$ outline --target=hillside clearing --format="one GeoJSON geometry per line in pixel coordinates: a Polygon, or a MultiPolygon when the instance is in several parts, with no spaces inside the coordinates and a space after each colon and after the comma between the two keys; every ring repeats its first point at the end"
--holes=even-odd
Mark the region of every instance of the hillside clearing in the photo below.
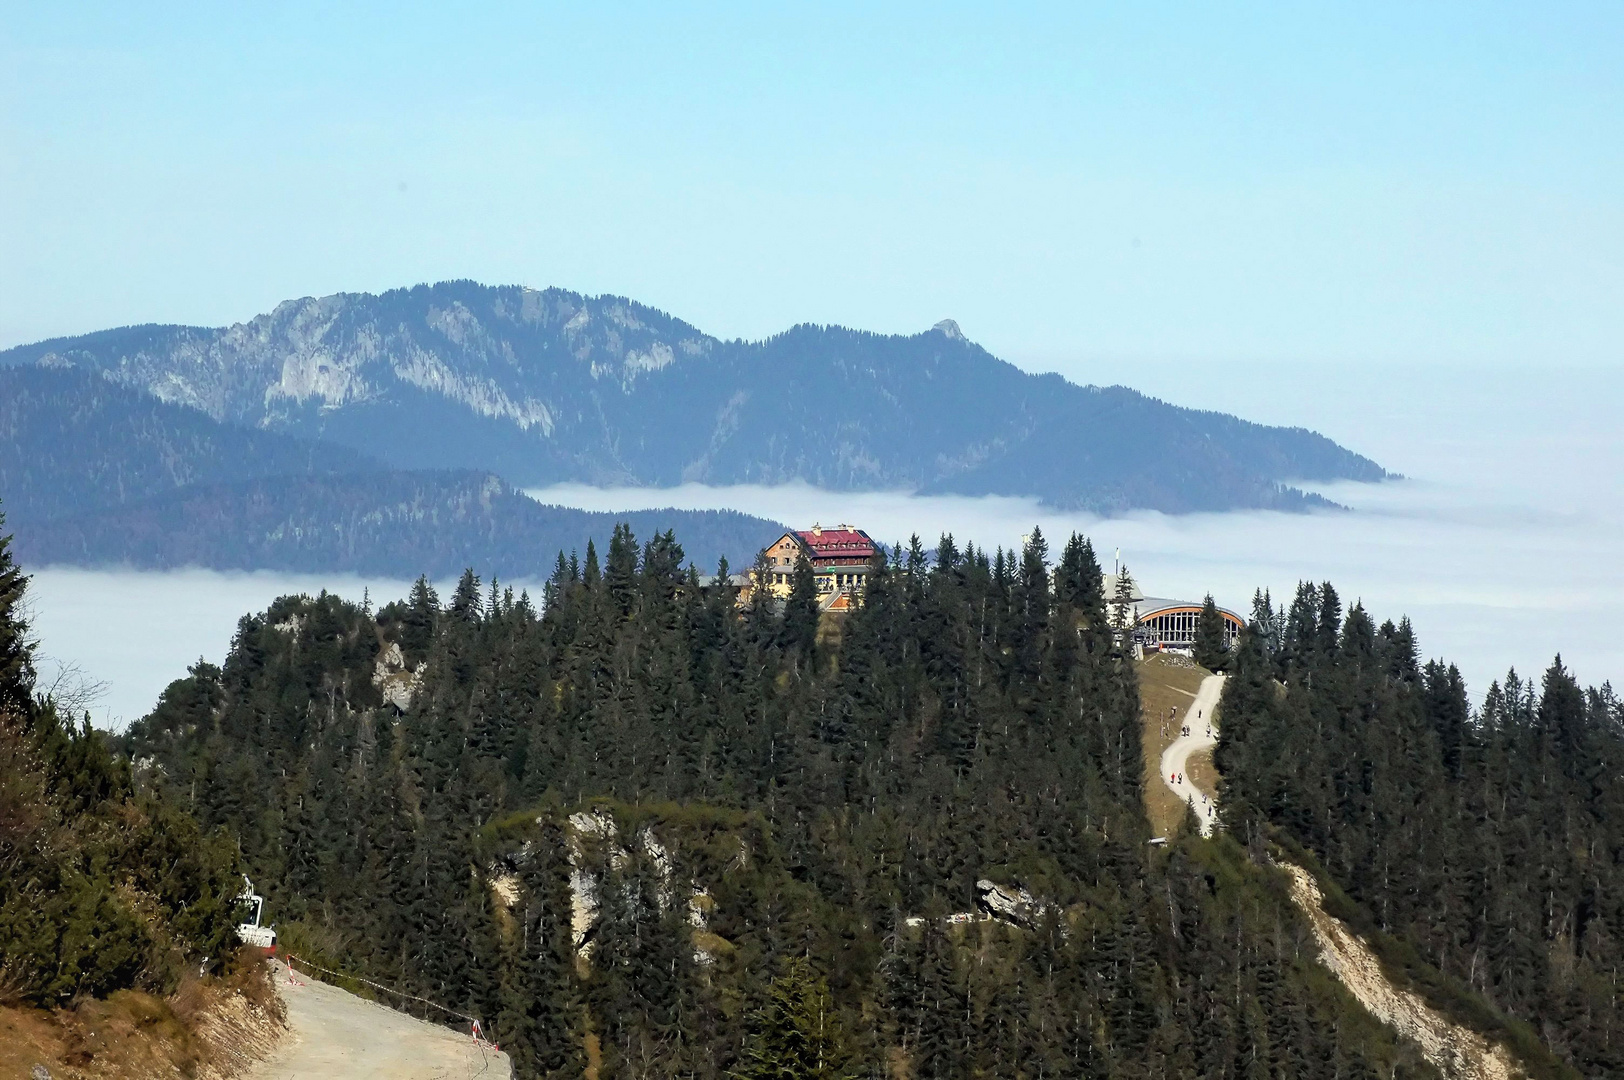
{"type": "Polygon", "coordinates": [[[1142,711],[1143,787],[1147,818],[1156,836],[1169,836],[1184,821],[1185,805],[1167,786],[1160,774],[1160,760],[1164,751],[1178,736],[1202,681],[1210,672],[1182,658],[1154,653],[1137,665],[1142,711]]]}

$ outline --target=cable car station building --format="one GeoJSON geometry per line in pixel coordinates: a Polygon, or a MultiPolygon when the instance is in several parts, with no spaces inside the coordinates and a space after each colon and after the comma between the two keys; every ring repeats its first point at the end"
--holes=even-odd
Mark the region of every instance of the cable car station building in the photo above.
{"type": "MultiPolygon", "coordinates": [[[[1112,613],[1112,622],[1116,622],[1116,612],[1124,612],[1133,625],[1135,642],[1148,651],[1191,648],[1195,641],[1203,602],[1144,596],[1130,578],[1125,582],[1129,593],[1124,603],[1118,599],[1123,582],[1117,575],[1107,575],[1103,583],[1108,611],[1112,613]]],[[[1223,619],[1225,645],[1232,649],[1247,624],[1236,612],[1220,607],[1219,612],[1223,619]]]]}

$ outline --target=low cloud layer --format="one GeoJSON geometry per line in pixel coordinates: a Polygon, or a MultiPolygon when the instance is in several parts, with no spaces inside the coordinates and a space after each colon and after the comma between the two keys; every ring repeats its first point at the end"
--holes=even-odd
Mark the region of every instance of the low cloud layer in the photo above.
{"type": "MultiPolygon", "coordinates": [[[[1426,655],[1459,663],[1476,698],[1510,667],[1535,675],[1559,652],[1584,682],[1599,683],[1624,676],[1624,643],[1613,629],[1624,595],[1624,382],[1605,372],[1507,372],[1253,369],[1163,372],[1167,387],[1142,379],[1152,393],[1275,422],[1296,417],[1414,479],[1375,486],[1340,486],[1323,492],[1353,511],[1308,514],[1135,515],[1110,519],[1053,512],[1026,498],[915,497],[906,493],[834,493],[803,486],[610,490],[564,485],[531,493],[545,501],[589,509],[732,508],[798,524],[852,522],[888,544],[917,533],[930,545],[942,531],[981,545],[1013,547],[1036,525],[1058,546],[1073,529],[1088,534],[1108,565],[1116,548],[1150,595],[1198,598],[1210,591],[1222,604],[1245,611],[1257,587],[1287,601],[1298,580],[1332,581],[1347,602],[1361,599],[1378,620],[1410,615],[1426,655]]],[[[108,684],[91,712],[97,723],[113,726],[145,714],[165,685],[200,656],[219,662],[241,617],[284,593],[329,590],[357,599],[369,588],[375,603],[405,595],[408,582],[337,576],[180,572],[140,573],[47,569],[35,572],[34,611],[49,683],[58,662],[77,666],[81,682],[108,684]]],[[[535,577],[550,571],[552,553],[541,552],[535,577]]]]}
{"type": "Polygon", "coordinates": [[[360,600],[368,591],[375,604],[406,596],[410,582],[270,573],[225,573],[201,570],[142,572],[48,568],[32,572],[30,618],[40,647],[42,684],[49,686],[66,666],[74,682],[100,684],[95,700],[86,702],[95,725],[117,729],[149,712],[167,683],[186,674],[186,667],[201,657],[216,663],[223,661],[241,616],[264,610],[275,597],[292,593],[318,593],[323,589],[360,600]]]}
{"type": "Polygon", "coordinates": [[[1587,680],[1599,682],[1624,671],[1624,645],[1594,632],[1624,600],[1624,545],[1617,530],[1582,527],[1560,516],[1551,518],[1470,502],[1426,482],[1406,481],[1373,489],[1336,488],[1325,493],[1359,510],[1312,514],[1248,513],[1178,516],[1144,514],[1108,519],[1049,511],[1032,500],[830,493],[801,486],[709,489],[695,486],[652,492],[551,487],[533,494],[550,501],[596,508],[652,501],[694,508],[726,505],[803,524],[850,522],[891,544],[917,532],[929,547],[944,530],[979,545],[1013,547],[1037,525],[1055,548],[1074,530],[1090,536],[1108,569],[1117,550],[1148,595],[1199,599],[1209,591],[1224,605],[1246,613],[1256,588],[1288,601],[1298,580],[1330,580],[1349,604],[1360,599],[1378,620],[1409,615],[1416,624],[1427,657],[1442,656],[1462,666],[1476,695],[1513,665],[1523,672],[1546,666],[1557,652],[1587,680]]]}

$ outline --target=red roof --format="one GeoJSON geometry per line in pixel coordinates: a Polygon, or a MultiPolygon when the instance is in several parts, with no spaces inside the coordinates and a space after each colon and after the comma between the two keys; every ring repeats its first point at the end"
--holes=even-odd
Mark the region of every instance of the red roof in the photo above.
{"type": "Polygon", "coordinates": [[[876,554],[875,544],[863,530],[847,527],[842,528],[798,531],[794,533],[810,551],[815,561],[866,561],[876,554]]]}

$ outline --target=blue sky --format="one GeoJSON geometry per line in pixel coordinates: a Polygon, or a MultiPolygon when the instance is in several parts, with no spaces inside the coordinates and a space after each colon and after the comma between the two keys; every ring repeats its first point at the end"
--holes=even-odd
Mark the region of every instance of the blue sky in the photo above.
{"type": "Polygon", "coordinates": [[[631,295],[723,336],[759,337],[804,320],[910,333],[951,315],[971,337],[1021,365],[1096,379],[1119,364],[1169,361],[1618,366],[1624,355],[1624,6],[1613,4],[1154,4],[985,7],[486,5],[482,10],[312,5],[15,5],[0,25],[0,345],[138,321],[231,323],[295,296],[462,277],[631,295]]]}

